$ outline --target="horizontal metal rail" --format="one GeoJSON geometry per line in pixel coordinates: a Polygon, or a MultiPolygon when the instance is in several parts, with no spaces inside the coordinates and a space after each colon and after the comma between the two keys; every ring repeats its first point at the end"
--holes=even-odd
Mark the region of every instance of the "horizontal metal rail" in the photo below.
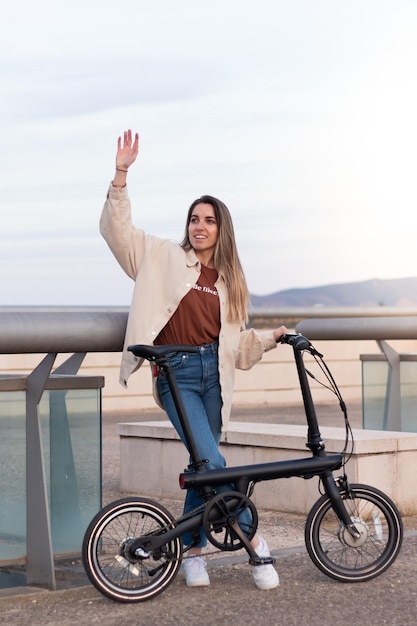
{"type": "Polygon", "coordinates": [[[96,309],[78,310],[38,310],[34,309],[27,310],[0,309],[0,354],[62,353],[117,352],[122,350],[128,314],[127,310],[96,309]]]}
{"type": "Polygon", "coordinates": [[[388,340],[417,339],[417,315],[415,316],[365,317],[346,317],[327,319],[305,319],[296,325],[296,330],[312,340],[388,340]]]}
{"type": "MultiPolygon", "coordinates": [[[[118,352],[122,350],[128,315],[128,307],[0,307],[0,354],[7,354],[102,352],[118,352]]],[[[340,308],[310,307],[302,308],[252,309],[249,313],[249,325],[256,325],[265,320],[279,320],[283,323],[290,321],[298,322],[296,328],[310,339],[346,339],[350,340],[363,339],[417,339],[417,310],[385,307],[378,307],[366,309],[351,307],[340,308]]]]}

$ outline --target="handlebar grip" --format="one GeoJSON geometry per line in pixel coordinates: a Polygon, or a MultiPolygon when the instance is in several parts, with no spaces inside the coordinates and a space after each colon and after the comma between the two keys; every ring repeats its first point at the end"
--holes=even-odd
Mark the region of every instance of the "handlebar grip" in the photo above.
{"type": "Polygon", "coordinates": [[[287,333],[282,335],[279,339],[275,340],[279,343],[286,344],[294,346],[299,349],[303,349],[311,345],[308,339],[302,335],[298,333],[297,334],[293,333],[287,333]]]}
{"type": "Polygon", "coordinates": [[[311,343],[307,338],[300,334],[296,334],[298,335],[292,335],[289,340],[288,343],[298,350],[307,350],[311,348],[311,343]]]}
{"type": "Polygon", "coordinates": [[[311,343],[306,337],[299,333],[295,334],[288,333],[281,336],[277,341],[277,343],[284,343],[293,346],[294,349],[299,351],[306,350],[313,354],[317,355],[321,357],[322,355],[318,352],[314,348],[311,343]]]}

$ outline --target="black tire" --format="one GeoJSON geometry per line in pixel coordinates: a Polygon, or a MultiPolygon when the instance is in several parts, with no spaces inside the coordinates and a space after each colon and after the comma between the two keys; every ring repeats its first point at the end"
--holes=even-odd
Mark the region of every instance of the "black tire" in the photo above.
{"type": "Polygon", "coordinates": [[[345,526],[341,525],[327,495],[322,496],[315,504],[307,517],[305,529],[305,538],[307,550],[314,564],[326,575],[341,582],[361,582],[369,580],[381,574],[394,562],[400,551],[403,535],[403,527],[401,517],[394,503],[383,493],[377,489],[366,485],[351,484],[349,494],[343,487],[339,492],[361,536],[357,540],[349,534],[345,526]]]}
{"type": "Polygon", "coordinates": [[[131,497],[116,501],[103,508],[91,521],[85,533],[82,549],[83,562],[89,580],[103,595],[120,602],[138,602],[147,600],[158,595],[170,585],[176,576],[180,567],[182,558],[182,539],[178,538],[171,541],[160,550],[137,558],[126,557],[123,548],[131,538],[165,531],[167,526],[172,528],[175,524],[173,516],[162,506],[148,499],[131,497]]]}

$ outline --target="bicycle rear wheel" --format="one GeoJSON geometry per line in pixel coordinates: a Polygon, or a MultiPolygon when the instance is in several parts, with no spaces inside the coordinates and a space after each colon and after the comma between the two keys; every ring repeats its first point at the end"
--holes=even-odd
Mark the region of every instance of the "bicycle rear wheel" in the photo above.
{"type": "Polygon", "coordinates": [[[150,599],[161,593],[172,583],[180,568],[182,556],[182,539],[177,537],[153,552],[139,551],[133,555],[128,551],[128,544],[133,538],[164,533],[168,527],[171,528],[175,525],[173,516],[162,506],[148,499],[131,497],[118,500],[106,506],[94,517],[86,531],[83,542],[82,551],[84,567],[90,581],[103,595],[120,602],[138,602],[150,599]]]}
{"type": "Polygon", "coordinates": [[[381,574],[392,564],[398,555],[402,544],[403,530],[401,517],[394,503],[384,493],[368,485],[352,484],[349,491],[341,487],[340,494],[354,524],[361,536],[354,538],[339,520],[332,507],[332,503],[327,495],[322,496],[315,504],[307,517],[305,529],[305,538],[307,550],[314,564],[326,575],[341,582],[361,582],[369,580],[381,574]]]}

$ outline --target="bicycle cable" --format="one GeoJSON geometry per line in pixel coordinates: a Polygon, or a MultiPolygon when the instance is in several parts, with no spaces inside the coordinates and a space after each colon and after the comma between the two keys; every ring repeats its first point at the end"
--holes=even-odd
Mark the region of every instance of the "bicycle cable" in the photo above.
{"type": "Polygon", "coordinates": [[[306,368],[306,373],[321,386],[327,389],[335,395],[338,399],[340,408],[344,417],[345,431],[345,443],[341,453],[343,457],[343,467],[346,465],[352,456],[354,448],[354,438],[352,429],[349,421],[346,403],[345,403],[335,380],[330,370],[321,355],[314,349],[311,351],[307,349],[306,351],[312,355],[317,365],[327,380],[329,384],[327,384],[318,378],[306,368]]]}

